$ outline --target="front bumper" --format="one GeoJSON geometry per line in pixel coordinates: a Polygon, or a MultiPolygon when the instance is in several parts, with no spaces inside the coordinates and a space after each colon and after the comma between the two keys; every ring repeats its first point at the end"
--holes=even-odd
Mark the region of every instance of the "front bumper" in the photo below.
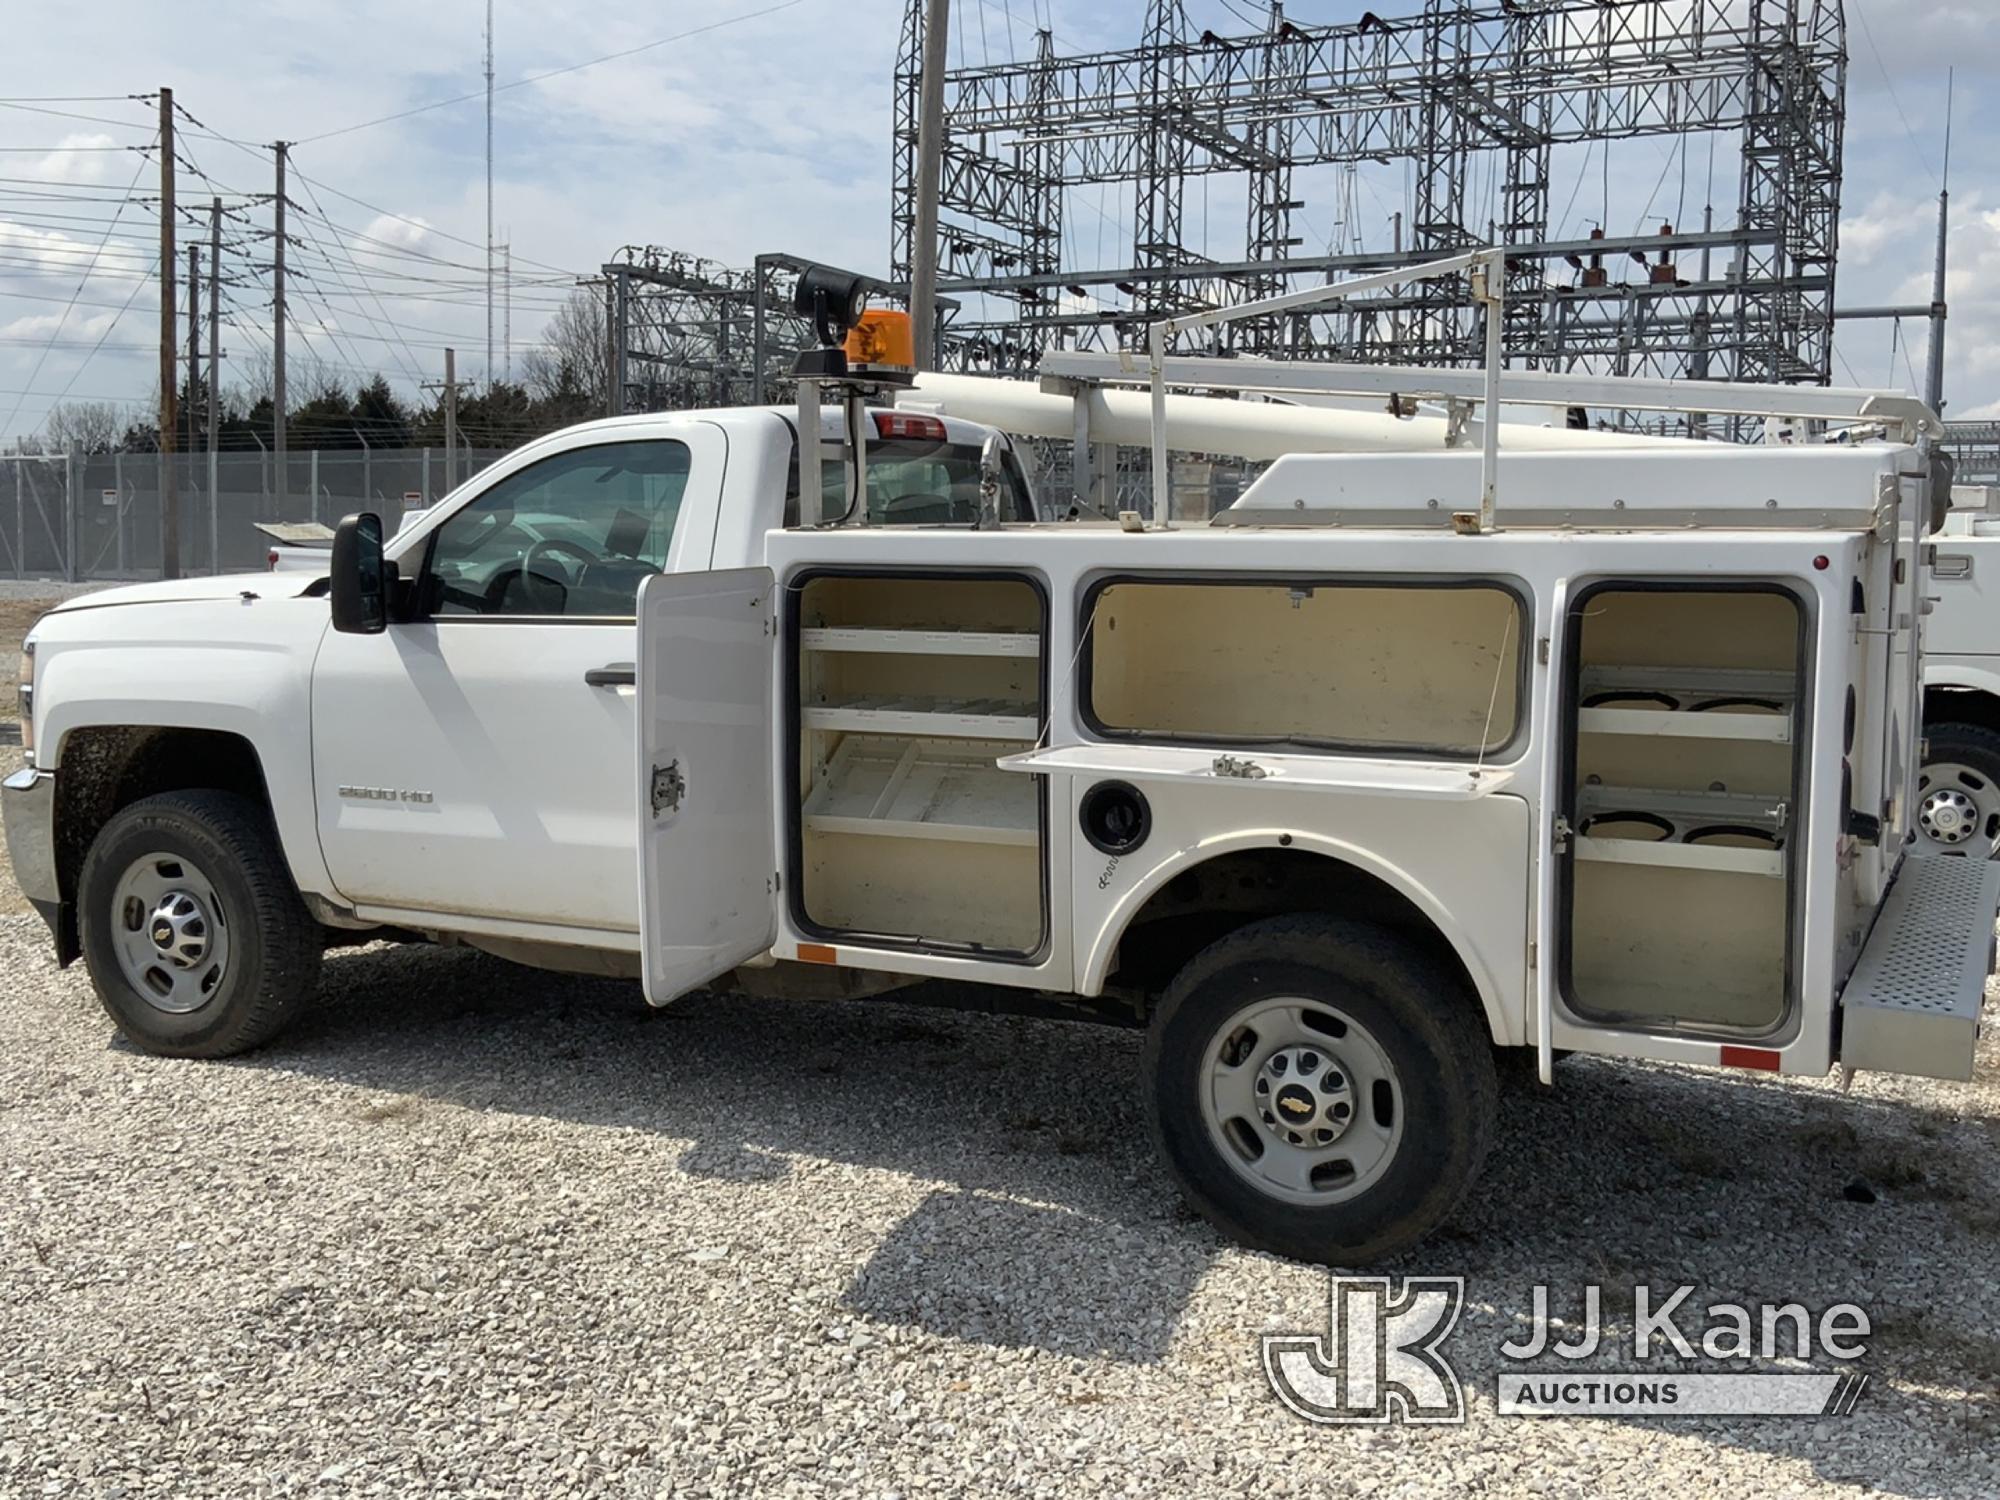
{"type": "Polygon", "coordinates": [[[0,814],[16,883],[36,910],[56,929],[60,912],[61,896],[55,851],[55,774],[28,766],[8,776],[0,786],[0,814]]]}

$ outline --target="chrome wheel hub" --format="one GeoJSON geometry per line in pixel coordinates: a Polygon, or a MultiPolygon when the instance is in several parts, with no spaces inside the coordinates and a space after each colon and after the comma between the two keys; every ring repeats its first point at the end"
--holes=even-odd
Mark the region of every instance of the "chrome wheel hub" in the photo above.
{"type": "Polygon", "coordinates": [[[181,969],[192,969],[199,965],[208,952],[211,920],[198,899],[188,891],[176,890],[169,892],[154,910],[149,922],[149,934],[159,960],[181,969]]]}
{"type": "Polygon", "coordinates": [[[213,885],[199,869],[178,855],[153,854],[134,861],[121,876],[113,894],[112,940],[120,971],[136,993],[159,1010],[175,1014],[191,1013],[208,1003],[222,981],[229,956],[229,936],[213,885]]]}
{"type": "Polygon", "coordinates": [[[1353,1198],[1373,1186],[1393,1161],[1404,1133],[1401,1082],[1385,1050],[1361,1024],[1338,1006],[1296,997],[1272,997],[1245,1004],[1219,1030],[1203,1055],[1200,1106],[1209,1137],[1231,1169],[1261,1192],[1291,1202],[1320,1206],[1353,1198]]]}
{"type": "Polygon", "coordinates": [[[1307,1044],[1280,1047],[1260,1064],[1255,1088],[1259,1098],[1261,1123],[1273,1138],[1295,1147],[1329,1145],[1341,1136],[1353,1121],[1352,1081],[1324,1049],[1307,1044]]]}
{"type": "Polygon", "coordinates": [[[1967,765],[1942,761],[1924,766],[1920,772],[1916,825],[1924,838],[1935,850],[1990,856],[2000,849],[2000,787],[1967,765]]]}

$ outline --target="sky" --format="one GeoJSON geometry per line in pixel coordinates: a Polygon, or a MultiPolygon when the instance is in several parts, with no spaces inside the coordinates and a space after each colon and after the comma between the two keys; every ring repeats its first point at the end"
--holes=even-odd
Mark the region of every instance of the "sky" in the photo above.
{"type": "MultiPolygon", "coordinates": [[[[231,311],[224,333],[225,383],[253,383],[268,354],[269,207],[272,140],[292,140],[293,391],[316,370],[352,384],[378,369],[407,395],[442,377],[444,345],[456,345],[461,378],[485,377],[483,0],[218,3],[99,0],[88,6],[23,5],[0,90],[0,444],[36,431],[57,398],[149,404],[157,381],[156,208],[124,197],[157,193],[158,167],[132,149],[151,142],[158,108],[133,97],[170,85],[181,107],[182,205],[222,194],[231,311]]],[[[587,6],[560,0],[495,0],[495,232],[511,245],[514,367],[570,286],[627,244],[662,244],[735,266],[777,249],[883,275],[888,263],[891,81],[903,0],[733,0],[648,7],[587,6]],[[636,47],[633,56],[538,77],[636,47]]],[[[1843,306],[1928,303],[1946,115],[1946,66],[1956,65],[1946,395],[1950,417],[2000,416],[2000,183],[1994,176],[2000,48],[1986,40],[1987,0],[1848,0],[1848,107],[1838,297],[1843,306]]],[[[1615,146],[1610,166],[1559,157],[1554,172],[1561,233],[1580,234],[1600,218],[1621,234],[1673,211],[1692,225],[1712,179],[1729,200],[1735,163],[1640,140],[1615,146]]],[[[1030,56],[1037,19],[1068,53],[1137,44],[1144,0],[957,0],[950,53],[954,65],[1030,56]]],[[[1305,176],[1307,246],[1382,242],[1407,184],[1401,167],[1305,176]]],[[[1836,337],[1836,382],[1921,388],[1927,335],[1923,325],[1855,322],[1836,337]]],[[[1091,189],[1065,203],[1065,255],[1110,266],[1131,241],[1129,204],[1091,189]]],[[[1217,255],[1240,254],[1242,201],[1193,185],[1188,196],[1189,237],[1217,255]]],[[[1187,0],[1192,27],[1243,35],[1255,0],[1187,0]]],[[[1353,21],[1366,7],[1348,0],[1291,0],[1286,14],[1302,24],[1353,21]]]]}

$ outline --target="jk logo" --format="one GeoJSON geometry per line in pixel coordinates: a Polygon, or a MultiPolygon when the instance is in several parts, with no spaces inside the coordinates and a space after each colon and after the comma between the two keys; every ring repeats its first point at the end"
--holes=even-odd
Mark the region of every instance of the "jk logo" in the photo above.
{"type": "Polygon", "coordinates": [[[1438,1351],[1459,1318],[1464,1298],[1464,1278],[1410,1277],[1395,1286],[1383,1277],[1332,1278],[1328,1333],[1267,1335],[1262,1340],[1263,1367],[1277,1396],[1290,1410],[1309,1421],[1330,1424],[1406,1422],[1453,1425],[1465,1421],[1464,1395],[1456,1373],[1438,1351]]]}

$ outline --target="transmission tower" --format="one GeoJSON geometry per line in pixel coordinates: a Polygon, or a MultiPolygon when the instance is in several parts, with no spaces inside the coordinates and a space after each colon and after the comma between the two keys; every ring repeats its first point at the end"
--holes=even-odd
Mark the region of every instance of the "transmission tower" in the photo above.
{"type": "MultiPolygon", "coordinates": [[[[1828,380],[1845,86],[1844,22],[1839,0],[1424,0],[1414,13],[1328,26],[1301,26],[1271,4],[1264,25],[1242,35],[1193,30],[1182,0],[1148,0],[1136,48],[1064,58],[1043,33],[1031,58],[947,72],[939,289],[988,309],[952,329],[967,362],[999,371],[1032,367],[1042,348],[1129,342],[1146,320],[1173,309],[1215,306],[1495,241],[1509,247],[1505,348],[1513,364],[1668,377],[1828,380]],[[1604,181],[1600,217],[1614,209],[1609,183],[1668,176],[1705,137],[1736,179],[1694,227],[1657,212],[1625,234],[1605,222],[1566,239],[1551,200],[1559,160],[1604,181]],[[1405,167],[1407,238],[1377,225],[1372,247],[1304,255],[1297,227],[1316,205],[1298,185],[1316,167],[1405,167]],[[1086,264],[1061,232],[1066,201],[1081,188],[1130,196],[1132,237],[1111,265],[1086,264]],[[1188,243],[1186,197],[1192,181],[1246,207],[1239,256],[1188,243]]],[[[1235,325],[1235,347],[1261,353],[1448,364],[1477,360],[1480,323],[1464,283],[1439,279],[1392,299],[1235,325]]],[[[921,0],[908,0],[895,81],[891,276],[908,276],[921,0]]]]}

